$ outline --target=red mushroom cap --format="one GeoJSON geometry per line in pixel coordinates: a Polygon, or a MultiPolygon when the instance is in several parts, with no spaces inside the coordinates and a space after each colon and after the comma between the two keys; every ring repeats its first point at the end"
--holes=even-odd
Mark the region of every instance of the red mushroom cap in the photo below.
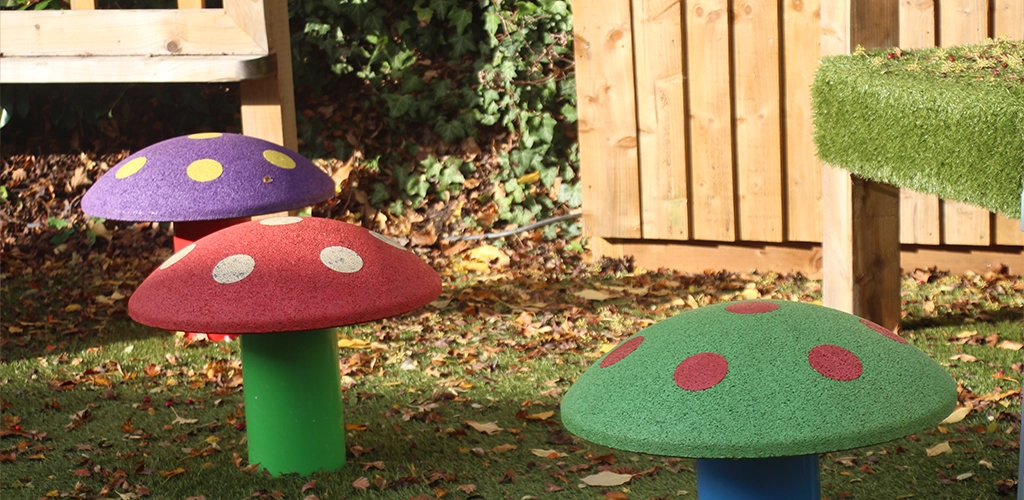
{"type": "Polygon", "coordinates": [[[238,224],[204,237],[170,257],[140,285],[129,300],[129,313],[137,322],[164,329],[226,333],[266,333],[317,329],[354,324],[397,315],[425,305],[441,294],[440,276],[417,256],[383,236],[358,226],[330,219],[294,217],[279,217],[238,224]]]}

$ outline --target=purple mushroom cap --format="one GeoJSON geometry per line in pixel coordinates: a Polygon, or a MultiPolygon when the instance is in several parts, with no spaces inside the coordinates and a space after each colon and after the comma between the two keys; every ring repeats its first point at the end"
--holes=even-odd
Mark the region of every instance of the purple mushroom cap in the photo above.
{"type": "Polygon", "coordinates": [[[82,198],[82,210],[89,215],[115,220],[164,222],[213,220],[252,216],[296,209],[330,199],[335,193],[335,185],[330,177],[306,158],[291,150],[261,139],[230,133],[201,133],[169,139],[142,149],[116,165],[96,182],[82,198]]]}

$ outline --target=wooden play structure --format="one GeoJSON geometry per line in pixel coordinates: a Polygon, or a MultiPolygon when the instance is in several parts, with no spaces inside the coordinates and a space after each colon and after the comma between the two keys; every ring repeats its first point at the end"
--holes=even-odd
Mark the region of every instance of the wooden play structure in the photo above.
{"type": "Polygon", "coordinates": [[[819,163],[812,144],[809,87],[821,55],[849,53],[857,47],[915,47],[965,44],[996,36],[1024,39],[1024,0],[679,0],[594,0],[574,5],[584,230],[598,256],[632,255],[644,268],[669,267],[691,271],[708,269],[798,271],[823,277],[826,303],[894,328],[899,322],[899,270],[923,267],[980,272],[1002,264],[1019,274],[1024,268],[1024,237],[1019,222],[970,206],[863,180],[819,163]]]}
{"type": "Polygon", "coordinates": [[[205,9],[203,0],[178,0],[178,9],[117,10],[96,9],[96,0],[71,0],[71,10],[0,11],[0,84],[31,83],[83,83],[132,82],[137,83],[240,82],[242,132],[297,150],[297,145],[287,8],[284,0],[224,0],[222,9],[205,9]]]}

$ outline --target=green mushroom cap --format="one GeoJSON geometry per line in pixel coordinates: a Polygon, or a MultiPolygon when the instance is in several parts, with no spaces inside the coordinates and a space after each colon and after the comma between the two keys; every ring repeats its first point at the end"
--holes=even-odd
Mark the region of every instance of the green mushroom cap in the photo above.
{"type": "Polygon", "coordinates": [[[926,354],[883,327],[850,314],[812,304],[778,301],[746,301],[711,305],[683,313],[646,328],[617,346],[581,375],[565,395],[560,408],[565,428],[586,440],[614,448],[660,455],[700,458],[757,458],[805,455],[861,447],[888,441],[926,429],[942,421],[956,408],[956,381],[926,354]]]}

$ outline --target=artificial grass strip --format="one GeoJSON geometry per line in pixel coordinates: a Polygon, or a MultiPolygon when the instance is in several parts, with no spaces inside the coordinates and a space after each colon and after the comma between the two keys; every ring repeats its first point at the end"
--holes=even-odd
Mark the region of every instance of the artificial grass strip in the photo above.
{"type": "Polygon", "coordinates": [[[948,374],[925,353],[881,327],[849,314],[812,304],[780,301],[754,301],[716,304],[685,312],[640,331],[583,373],[562,399],[562,420],[566,428],[586,440],[614,448],[661,455],[697,458],[754,458],[804,455],[859,447],[884,442],[926,429],[946,418],[956,406],[956,384],[948,374]]]}
{"type": "Polygon", "coordinates": [[[1024,41],[998,40],[976,45],[901,51],[897,49],[871,51],[823,58],[812,85],[812,109],[817,155],[823,161],[865,178],[976,205],[1017,219],[1021,216],[1020,198],[1024,181],[1024,41]]]}

